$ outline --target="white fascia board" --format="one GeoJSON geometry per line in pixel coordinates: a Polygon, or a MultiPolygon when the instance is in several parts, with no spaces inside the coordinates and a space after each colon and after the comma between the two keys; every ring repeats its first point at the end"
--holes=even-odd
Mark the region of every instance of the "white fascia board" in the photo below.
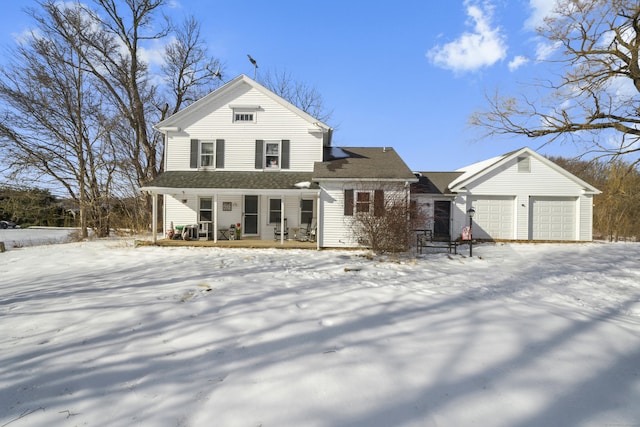
{"type": "Polygon", "coordinates": [[[154,126],[153,128],[161,132],[161,133],[176,132],[180,132],[181,130],[181,128],[177,126],[166,126],[158,127],[154,126]]]}

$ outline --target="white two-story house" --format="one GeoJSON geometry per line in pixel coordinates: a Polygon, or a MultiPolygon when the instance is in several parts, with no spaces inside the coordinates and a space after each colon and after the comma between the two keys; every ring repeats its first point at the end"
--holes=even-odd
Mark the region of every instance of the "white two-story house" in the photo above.
{"type": "MultiPolygon", "coordinates": [[[[363,242],[354,235],[352,224],[357,216],[368,213],[375,215],[384,200],[414,201],[429,218],[422,228],[431,229],[435,237],[456,240],[469,221],[468,212],[475,212],[473,238],[485,240],[524,240],[589,241],[592,234],[593,198],[599,191],[529,148],[524,148],[451,172],[412,172],[391,147],[332,147],[332,129],[248,77],[241,75],[155,126],[165,137],[165,172],[143,189],[153,195],[155,207],[160,194],[164,195],[162,218],[166,228],[189,226],[194,238],[217,240],[238,237],[244,239],[287,239],[312,236],[318,247],[357,247],[363,242]]],[[[153,212],[155,231],[158,214],[153,212]]]]}
{"type": "Polygon", "coordinates": [[[331,146],[332,128],[314,118],[245,75],[241,75],[155,126],[165,137],[165,172],[143,189],[153,194],[156,207],[158,194],[164,195],[162,216],[165,227],[196,225],[199,237],[214,240],[230,238],[236,233],[243,239],[293,238],[298,232],[311,231],[318,247],[351,247],[359,245],[351,234],[349,224],[353,211],[348,206],[358,205],[357,209],[373,209],[376,193],[392,184],[408,195],[409,183],[416,181],[415,176],[393,149],[384,147],[336,149],[331,146]],[[276,227],[289,233],[275,233],[276,227]]]}

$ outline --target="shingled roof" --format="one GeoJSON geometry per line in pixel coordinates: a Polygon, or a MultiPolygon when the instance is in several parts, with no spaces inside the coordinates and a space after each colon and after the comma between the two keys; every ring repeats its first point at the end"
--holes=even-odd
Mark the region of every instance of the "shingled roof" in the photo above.
{"type": "Polygon", "coordinates": [[[308,172],[245,172],[223,171],[166,171],[142,189],[157,188],[174,188],[178,189],[187,188],[210,189],[255,189],[259,190],[278,189],[295,189],[297,184],[304,182],[311,182],[310,189],[319,189],[317,184],[312,183],[312,174],[308,172]]]}
{"type": "Polygon", "coordinates": [[[325,154],[325,161],[314,164],[313,180],[332,179],[367,179],[416,181],[416,177],[393,148],[387,147],[343,147],[339,148],[332,148],[330,152],[325,154]]]}
{"type": "Polygon", "coordinates": [[[415,173],[418,179],[417,183],[412,184],[411,188],[411,192],[415,194],[435,194],[448,195],[453,194],[449,189],[449,184],[450,184],[464,173],[460,171],[458,172],[421,172],[415,173]]]}

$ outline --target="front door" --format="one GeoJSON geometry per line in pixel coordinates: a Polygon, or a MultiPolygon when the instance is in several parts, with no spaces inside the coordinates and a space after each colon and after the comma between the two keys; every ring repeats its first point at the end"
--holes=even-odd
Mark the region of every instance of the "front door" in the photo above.
{"type": "Polygon", "coordinates": [[[451,203],[450,201],[435,201],[434,206],[434,237],[439,238],[450,239],[450,225],[451,203]]]}
{"type": "Polygon", "coordinates": [[[244,216],[243,220],[244,224],[243,229],[243,234],[248,235],[258,235],[258,196],[244,195],[244,216]]]}

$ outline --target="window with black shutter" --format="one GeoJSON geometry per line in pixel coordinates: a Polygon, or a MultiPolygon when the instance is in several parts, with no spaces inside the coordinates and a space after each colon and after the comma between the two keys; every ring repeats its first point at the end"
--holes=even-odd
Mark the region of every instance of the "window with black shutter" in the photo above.
{"type": "Polygon", "coordinates": [[[354,210],[354,190],[352,189],[348,189],[344,190],[344,215],[347,216],[353,216],[354,210]]]}

